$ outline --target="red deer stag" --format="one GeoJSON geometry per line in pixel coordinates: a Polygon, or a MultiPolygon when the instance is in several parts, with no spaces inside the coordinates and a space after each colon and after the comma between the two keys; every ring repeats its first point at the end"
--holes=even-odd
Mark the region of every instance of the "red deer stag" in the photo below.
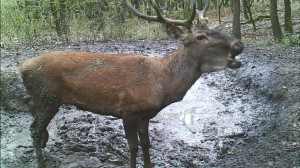
{"type": "Polygon", "coordinates": [[[31,97],[31,111],[34,117],[34,120],[30,127],[33,142],[38,160],[38,167],[42,168],[46,166],[43,157],[42,150],[46,145],[49,135],[47,129],[49,123],[59,110],[59,107],[63,104],[70,104],[89,111],[99,114],[110,115],[123,119],[124,129],[129,146],[130,156],[130,167],[135,168],[138,146],[138,136],[140,139],[143,153],[144,167],[148,168],[152,167],[150,159],[149,148],[150,144],[148,132],[149,120],[158,114],[159,111],[170,104],[181,100],[189,89],[200,76],[203,72],[211,72],[221,70],[228,67],[233,69],[241,67],[241,63],[234,58],[243,51],[244,47],[240,41],[210,29],[204,24],[192,24],[197,11],[193,2],[191,16],[187,21],[169,19],[162,16],[158,8],[153,2],[151,3],[158,16],[148,16],[143,14],[138,11],[130,4],[128,0],[124,0],[125,4],[134,14],[140,18],[165,24],[168,35],[173,38],[181,40],[181,44],[176,51],[160,58],[152,58],[139,55],[129,54],[101,54],[81,52],[74,52],[60,51],[46,52],[36,57],[26,61],[22,64],[20,70],[24,84],[31,97]],[[184,26],[188,32],[184,32],[176,26],[184,26]]]}

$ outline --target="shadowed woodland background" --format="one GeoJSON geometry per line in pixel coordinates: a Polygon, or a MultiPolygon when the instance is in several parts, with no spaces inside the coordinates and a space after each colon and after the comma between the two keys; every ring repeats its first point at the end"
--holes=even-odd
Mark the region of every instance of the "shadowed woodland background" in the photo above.
{"type": "MultiPolygon", "coordinates": [[[[74,44],[82,42],[90,42],[112,40],[156,39],[167,38],[162,25],[155,23],[150,23],[136,18],[126,9],[121,0],[2,0],[1,5],[1,47],[17,47],[21,45],[30,45],[55,44],[59,43],[70,44],[74,44]]],[[[265,43],[272,43],[273,39],[282,44],[291,45],[299,44],[300,1],[294,0],[243,0],[239,1],[225,0],[211,0],[210,10],[208,10],[209,26],[221,24],[220,27],[223,31],[241,38],[246,42],[265,43]]],[[[170,0],[158,1],[157,2],[164,15],[172,18],[185,19],[189,17],[189,0],[170,0]]],[[[132,2],[140,11],[149,15],[156,15],[150,4],[145,0],[132,0],[132,2]]],[[[200,11],[204,6],[205,0],[197,0],[197,7],[200,11]]]]}

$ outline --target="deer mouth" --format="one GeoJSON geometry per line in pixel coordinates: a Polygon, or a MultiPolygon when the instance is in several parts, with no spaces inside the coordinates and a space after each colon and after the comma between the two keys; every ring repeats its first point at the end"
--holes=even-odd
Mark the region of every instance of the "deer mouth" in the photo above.
{"type": "Polygon", "coordinates": [[[236,69],[241,67],[241,65],[242,65],[240,61],[236,60],[235,57],[241,53],[244,49],[244,44],[242,42],[238,41],[234,41],[231,46],[231,53],[229,57],[228,58],[228,67],[232,69],[236,69]]]}
{"type": "Polygon", "coordinates": [[[228,67],[232,69],[236,69],[241,67],[241,62],[237,60],[234,58],[229,58],[228,61],[228,67]]]}

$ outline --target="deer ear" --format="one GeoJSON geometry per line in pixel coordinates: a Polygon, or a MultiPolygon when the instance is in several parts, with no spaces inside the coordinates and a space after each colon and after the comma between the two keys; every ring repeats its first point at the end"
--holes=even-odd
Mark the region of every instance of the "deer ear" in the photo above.
{"type": "Polygon", "coordinates": [[[167,34],[168,34],[170,38],[174,39],[178,39],[181,38],[181,37],[183,33],[183,31],[179,28],[176,26],[170,24],[166,24],[166,26],[167,34]]]}

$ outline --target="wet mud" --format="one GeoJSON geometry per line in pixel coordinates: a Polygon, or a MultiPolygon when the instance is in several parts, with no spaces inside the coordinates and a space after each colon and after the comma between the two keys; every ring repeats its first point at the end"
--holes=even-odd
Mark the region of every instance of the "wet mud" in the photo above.
{"type": "MultiPolygon", "coordinates": [[[[265,46],[261,47],[246,45],[245,51],[237,58],[243,62],[242,68],[235,70],[227,69],[222,71],[202,75],[188,92],[182,101],[169,105],[150,121],[151,157],[154,167],[173,168],[224,167],[300,167],[300,47],[265,46]]],[[[75,45],[67,46],[44,46],[14,50],[1,50],[1,164],[1,168],[23,167],[30,168],[37,167],[37,162],[30,135],[29,126],[33,120],[28,109],[28,96],[22,82],[18,71],[20,63],[44,51],[51,50],[61,50],[84,51],[103,53],[135,53],[155,57],[160,57],[176,49],[179,44],[169,41],[142,41],[113,42],[75,45]]],[[[103,116],[80,110],[73,106],[64,105],[48,127],[50,136],[47,146],[44,150],[47,166],[55,168],[86,168],[101,167],[106,168],[121,167],[128,167],[129,155],[128,147],[123,128],[122,121],[109,116],[103,116]]],[[[142,153],[139,149],[138,158],[138,167],[142,167],[142,153]]]]}

